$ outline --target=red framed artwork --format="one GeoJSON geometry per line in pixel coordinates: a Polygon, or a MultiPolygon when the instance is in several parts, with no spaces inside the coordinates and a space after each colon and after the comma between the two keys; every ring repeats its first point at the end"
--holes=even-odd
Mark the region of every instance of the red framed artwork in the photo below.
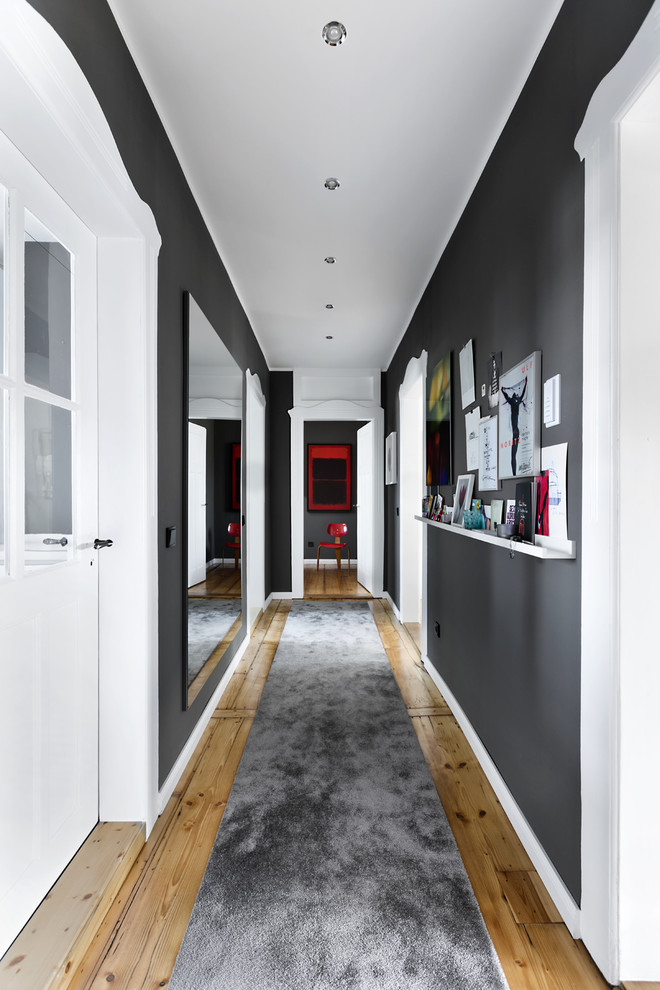
{"type": "Polygon", "coordinates": [[[308,511],[347,511],[351,509],[351,445],[312,444],[308,446],[308,511]]]}

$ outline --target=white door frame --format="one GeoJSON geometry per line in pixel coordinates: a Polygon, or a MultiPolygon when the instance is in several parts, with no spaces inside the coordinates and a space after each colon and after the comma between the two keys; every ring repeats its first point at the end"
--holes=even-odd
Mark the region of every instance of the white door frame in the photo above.
{"type": "Polygon", "coordinates": [[[0,128],[98,238],[99,475],[99,537],[114,539],[114,547],[99,554],[99,800],[101,820],[144,821],[149,831],[157,815],[158,793],[157,515],[156,362],[157,262],[160,239],[151,210],[140,200],[125,169],[105,117],[85,77],[69,50],[49,24],[24,0],[3,0],[0,39],[0,87],[12,97],[0,102],[0,128]]]}
{"type": "MultiPolygon", "coordinates": [[[[305,459],[304,424],[308,421],[374,421],[374,450],[376,504],[373,508],[374,518],[384,524],[384,410],[378,406],[362,404],[358,401],[344,400],[327,400],[314,405],[296,406],[288,412],[291,419],[291,542],[292,598],[304,598],[304,481],[305,459]]],[[[382,597],[383,579],[383,549],[384,539],[381,532],[381,539],[375,541],[374,552],[374,597],[382,597]]]]}
{"type": "MultiPolygon", "coordinates": [[[[424,556],[427,528],[413,517],[421,513],[421,500],[425,491],[424,482],[424,430],[419,431],[419,417],[425,424],[425,391],[428,355],[424,349],[419,357],[410,359],[399,392],[399,501],[400,508],[399,527],[399,607],[401,622],[420,621],[419,610],[419,598],[423,603],[421,611],[425,612],[425,563],[424,556]],[[419,400],[418,391],[421,385],[421,408],[417,408],[419,400]]],[[[426,624],[424,614],[422,618],[423,656],[426,655],[426,624]]]]}
{"type": "Polygon", "coordinates": [[[244,464],[245,468],[245,510],[246,522],[245,553],[247,630],[249,634],[265,605],[265,410],[266,402],[258,374],[252,374],[248,368],[246,372],[246,419],[244,464]]]}
{"type": "MultiPolygon", "coordinates": [[[[628,798],[633,769],[626,761],[625,741],[632,734],[637,738],[636,757],[646,765],[654,746],[643,744],[640,733],[658,740],[657,720],[637,719],[623,698],[639,659],[631,653],[625,599],[621,586],[622,564],[633,548],[636,527],[622,513],[620,494],[627,481],[622,476],[622,427],[629,412],[619,365],[631,343],[621,331],[621,146],[623,118],[660,69],[660,0],[656,2],[626,54],[596,89],[576,141],[576,149],[585,162],[585,266],[583,372],[582,606],[581,676],[582,867],[581,937],[608,981],[617,985],[620,979],[659,981],[659,972],[648,975],[627,970],[638,925],[620,897],[630,879],[627,872],[629,850],[625,814],[634,810],[621,802],[628,798]]],[[[657,898],[658,848],[640,879],[657,898]]],[[[653,824],[635,802],[634,812],[652,829],[653,824]]],[[[658,657],[653,640],[646,643],[646,653],[658,657]]]]}

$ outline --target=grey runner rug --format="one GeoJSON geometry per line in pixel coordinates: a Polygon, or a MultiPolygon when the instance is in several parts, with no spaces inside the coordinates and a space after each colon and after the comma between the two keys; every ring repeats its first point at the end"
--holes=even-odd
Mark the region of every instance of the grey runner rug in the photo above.
{"type": "Polygon", "coordinates": [[[444,813],[366,603],[295,602],[287,622],[169,986],[173,990],[421,990],[503,990],[507,987],[444,813]]]}

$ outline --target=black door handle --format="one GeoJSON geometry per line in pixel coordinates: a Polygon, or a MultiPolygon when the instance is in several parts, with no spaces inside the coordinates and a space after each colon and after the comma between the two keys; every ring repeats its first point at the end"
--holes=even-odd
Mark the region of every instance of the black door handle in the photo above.
{"type": "Polygon", "coordinates": [[[94,542],[94,549],[97,550],[102,548],[111,547],[113,546],[113,540],[103,540],[96,538],[94,542]]]}

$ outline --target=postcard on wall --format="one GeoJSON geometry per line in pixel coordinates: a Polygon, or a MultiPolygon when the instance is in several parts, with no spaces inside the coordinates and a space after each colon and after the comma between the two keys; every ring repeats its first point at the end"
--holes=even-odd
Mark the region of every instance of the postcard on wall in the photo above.
{"type": "Polygon", "coordinates": [[[467,465],[467,471],[477,470],[479,466],[479,433],[480,411],[480,407],[476,407],[465,415],[466,437],[467,465]]]}
{"type": "Polygon", "coordinates": [[[459,364],[461,388],[462,408],[465,408],[474,402],[476,398],[475,387],[473,349],[473,343],[471,338],[461,350],[459,356],[459,364]]]}
{"type": "Polygon", "coordinates": [[[561,539],[568,539],[567,524],[566,476],[567,464],[567,442],[543,448],[542,453],[542,471],[548,471],[548,522],[549,536],[561,539]]]}
{"type": "Polygon", "coordinates": [[[497,416],[492,416],[481,419],[479,426],[479,490],[483,491],[494,490],[498,489],[498,471],[497,416]]]}
{"type": "Polygon", "coordinates": [[[486,379],[487,383],[488,403],[490,409],[494,409],[498,408],[499,398],[500,379],[502,356],[502,352],[490,352],[487,364],[487,374],[486,379]]]}
{"type": "Polygon", "coordinates": [[[540,432],[541,390],[541,351],[535,351],[500,377],[499,414],[499,477],[503,479],[537,475],[540,469],[540,432]]]}
{"type": "Polygon", "coordinates": [[[474,475],[470,474],[458,475],[452,517],[452,525],[460,526],[464,526],[464,512],[466,508],[470,508],[471,504],[472,491],[474,482],[474,475]]]}

